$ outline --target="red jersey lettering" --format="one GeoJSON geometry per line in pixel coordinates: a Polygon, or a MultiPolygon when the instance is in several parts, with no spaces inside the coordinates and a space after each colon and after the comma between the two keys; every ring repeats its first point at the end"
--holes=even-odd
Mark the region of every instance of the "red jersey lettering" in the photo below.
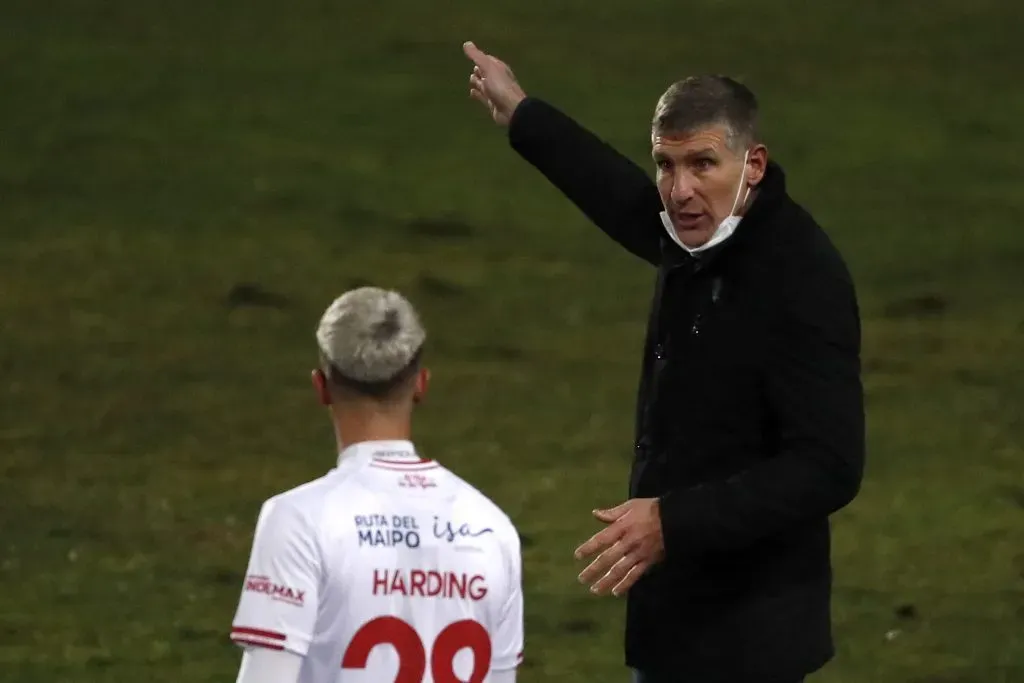
{"type": "Polygon", "coordinates": [[[398,595],[410,597],[432,597],[450,599],[470,599],[474,601],[482,600],[488,593],[485,577],[478,575],[470,575],[463,573],[416,570],[405,571],[398,569],[375,569],[373,573],[372,590],[373,595],[398,595]]]}

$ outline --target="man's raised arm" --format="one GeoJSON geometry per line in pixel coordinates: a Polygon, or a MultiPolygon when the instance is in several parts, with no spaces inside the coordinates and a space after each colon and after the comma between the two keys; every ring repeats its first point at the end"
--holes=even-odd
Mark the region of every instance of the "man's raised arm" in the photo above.
{"type": "Polygon", "coordinates": [[[508,127],[509,141],[514,150],[536,168],[606,234],[633,254],[655,265],[660,262],[660,246],[663,229],[659,215],[662,205],[655,184],[640,167],[572,119],[543,100],[527,96],[506,63],[481,51],[471,43],[465,43],[464,52],[476,64],[470,78],[470,95],[485,106],[496,123],[508,127]]]}

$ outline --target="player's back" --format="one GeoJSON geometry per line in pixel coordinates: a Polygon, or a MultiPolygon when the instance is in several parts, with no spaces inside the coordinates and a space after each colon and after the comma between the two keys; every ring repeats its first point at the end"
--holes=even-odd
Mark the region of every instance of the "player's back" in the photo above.
{"type": "MultiPolygon", "coordinates": [[[[523,627],[520,546],[516,530],[505,514],[480,492],[435,461],[422,460],[400,442],[363,444],[324,477],[271,500],[274,505],[293,508],[309,538],[307,551],[317,562],[315,625],[310,623],[301,683],[404,683],[469,681],[479,683],[489,680],[488,671],[515,669],[522,655],[523,627]]],[[[270,631],[288,633],[287,623],[270,631]]]]}

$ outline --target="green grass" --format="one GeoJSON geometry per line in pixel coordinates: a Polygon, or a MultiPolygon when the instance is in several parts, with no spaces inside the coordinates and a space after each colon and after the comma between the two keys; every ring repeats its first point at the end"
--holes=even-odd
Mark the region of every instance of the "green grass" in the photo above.
{"type": "Polygon", "coordinates": [[[747,80],[761,95],[771,151],[787,167],[791,192],[814,212],[845,253],[862,295],[870,455],[863,493],[835,519],[837,657],[814,683],[1017,683],[1024,680],[1024,308],[1020,298],[1024,172],[1018,164],[1022,11],[1013,2],[711,2],[511,1],[481,4],[277,2],[159,3],[152,0],[6,0],[0,12],[0,494],[0,679],[19,683],[233,681],[239,655],[226,639],[258,505],[267,496],[322,473],[333,460],[331,431],[309,388],[315,320],[333,297],[361,280],[401,288],[422,308],[433,342],[434,390],[418,419],[418,442],[509,510],[524,535],[528,654],[522,681],[621,681],[622,602],[592,598],[576,582],[572,549],[595,529],[588,510],[619,501],[626,492],[633,397],[652,272],[608,241],[520,159],[467,95],[468,68],[459,45],[470,38],[509,61],[529,92],[547,97],[644,164],[650,110],[666,84],[693,71],[729,72],[747,80]],[[229,291],[247,282],[284,297],[281,307],[230,306],[229,291]]]}

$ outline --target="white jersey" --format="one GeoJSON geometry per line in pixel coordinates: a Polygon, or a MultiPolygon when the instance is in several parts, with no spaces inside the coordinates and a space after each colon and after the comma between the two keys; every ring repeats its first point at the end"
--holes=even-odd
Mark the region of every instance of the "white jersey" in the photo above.
{"type": "Polygon", "coordinates": [[[442,683],[490,681],[490,672],[516,668],[522,659],[524,637],[520,542],[516,529],[507,516],[482,493],[434,461],[421,459],[409,441],[378,441],[350,445],[339,457],[338,466],[320,478],[267,500],[260,511],[246,577],[230,636],[236,644],[290,651],[304,657],[299,683],[442,683]]]}

